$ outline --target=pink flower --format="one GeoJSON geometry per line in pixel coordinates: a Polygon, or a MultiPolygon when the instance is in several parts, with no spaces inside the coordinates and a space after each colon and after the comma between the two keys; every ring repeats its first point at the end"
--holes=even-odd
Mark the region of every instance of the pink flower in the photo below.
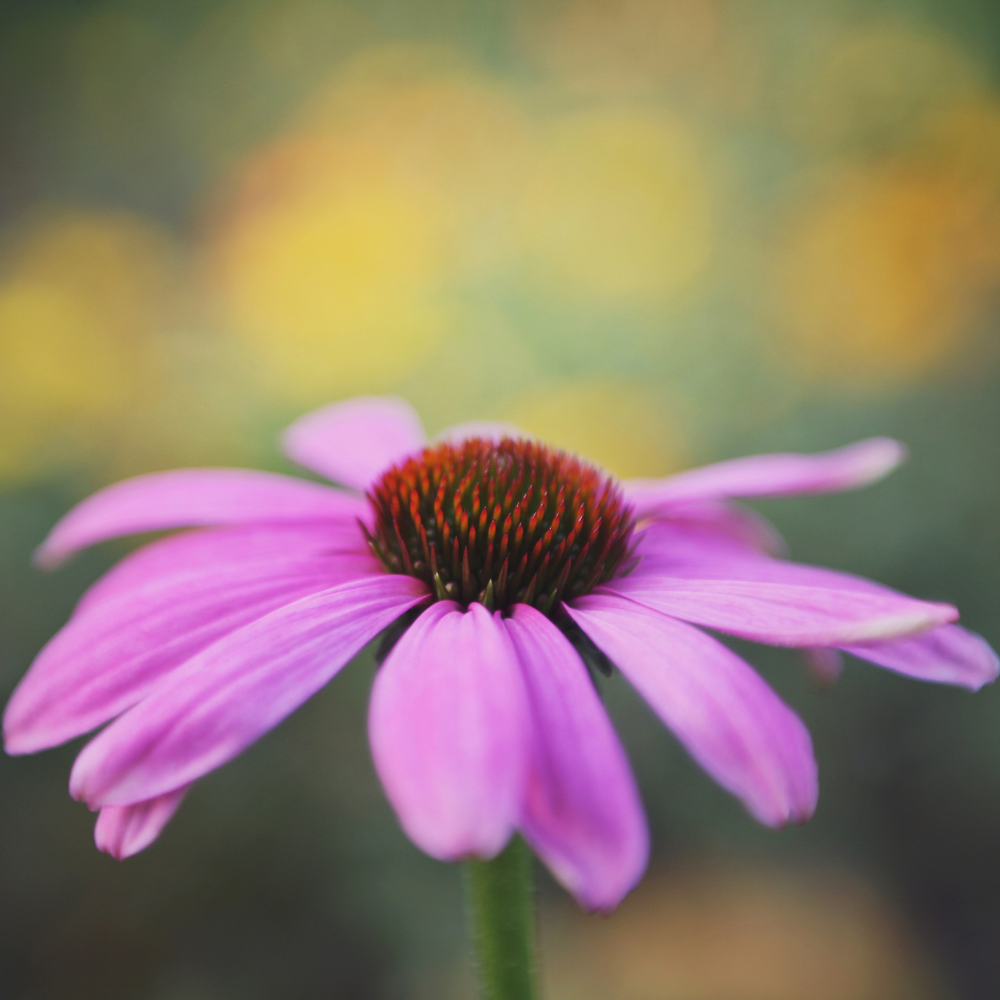
{"type": "Polygon", "coordinates": [[[893,440],[875,439],[822,455],[770,455],[725,462],[660,480],[614,483],[600,471],[497,425],[466,425],[428,446],[416,414],[400,400],[363,398],[327,407],[296,422],[284,440],[290,457],[346,487],[339,489],[264,472],[197,468],[144,476],[109,487],[79,505],[58,524],[37,554],[40,565],[52,566],[83,546],[128,533],[194,527],[146,546],[125,559],[86,593],[66,626],[44,648],[6,707],[4,726],[7,752],[20,755],[53,746],[109,723],[81,752],[71,773],[70,793],[99,812],[97,846],[121,859],[156,839],[192,782],[240,753],[326,684],[360,649],[395,623],[404,629],[375,677],[368,727],[377,772],[408,836],[435,858],[493,857],[518,829],[559,881],[587,908],[610,909],[635,885],[646,865],[648,836],[634,778],[579,652],[606,657],[633,684],[696,760],[761,822],[775,826],[806,820],[816,806],[818,773],[804,725],[745,661],[696,625],[765,643],[814,649],[825,663],[837,648],[909,676],[976,689],[998,676],[998,658],[982,639],[956,626],[954,607],[916,600],[859,578],[777,559],[772,528],[730,499],[844,490],[875,481],[897,465],[904,452],[893,440]]]}

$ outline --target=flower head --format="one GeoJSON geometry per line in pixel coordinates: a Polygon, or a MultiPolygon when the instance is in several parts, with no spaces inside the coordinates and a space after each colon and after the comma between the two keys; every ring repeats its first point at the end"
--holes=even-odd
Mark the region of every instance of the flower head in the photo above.
{"type": "Polygon", "coordinates": [[[375,512],[375,530],[366,537],[387,572],[404,573],[424,580],[440,598],[479,603],[504,610],[517,604],[529,604],[550,614],[561,599],[582,596],[619,575],[629,551],[634,522],[632,511],[611,479],[576,458],[526,439],[472,437],[456,443],[442,442],[390,468],[369,490],[375,512]]]}
{"type": "Polygon", "coordinates": [[[413,411],[400,400],[364,398],[328,407],[298,421],[284,439],[289,456],[346,488],[244,470],[179,470],[120,482],[83,502],[57,525],[37,554],[41,565],[53,565],[81,547],[128,533],[189,527],[129,555],[86,593],[66,626],[44,648],[10,700],[3,722],[8,753],[29,753],[63,742],[111,721],[81,752],[71,773],[71,793],[100,813],[95,834],[99,848],[122,858],[149,846],[172,816],[192,782],[237,755],[325,685],[359,650],[385,630],[392,643],[373,683],[368,729],[376,768],[404,829],[419,847],[439,859],[492,858],[518,829],[555,876],[589,909],[613,908],[643,874],[649,845],[633,775],[578,650],[584,644],[624,674],[697,761],[759,820],[775,827],[808,819],[816,805],[818,776],[805,726],[744,660],[696,625],[769,644],[804,647],[828,667],[839,649],[909,676],[977,688],[998,676],[997,656],[983,640],[955,625],[956,609],[907,597],[869,581],[776,558],[774,530],[731,499],[848,489],[874,481],[902,460],[901,446],[879,438],[820,456],[775,455],[735,460],[655,481],[615,482],[600,470],[501,425],[476,424],[454,429],[429,446],[413,411]]]}

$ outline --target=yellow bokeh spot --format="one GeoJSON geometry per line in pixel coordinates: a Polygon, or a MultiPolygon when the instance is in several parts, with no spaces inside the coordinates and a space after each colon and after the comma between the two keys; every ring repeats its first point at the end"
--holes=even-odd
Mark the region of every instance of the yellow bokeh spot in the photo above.
{"type": "Polygon", "coordinates": [[[406,191],[362,157],[351,163],[331,164],[331,175],[288,192],[286,196],[241,218],[219,248],[216,275],[233,324],[255,347],[268,374],[279,387],[304,400],[317,400],[330,393],[378,389],[404,374],[442,335],[446,321],[432,284],[443,250],[442,235],[435,223],[441,212],[416,192],[406,191]]]}
{"type": "Polygon", "coordinates": [[[528,183],[520,214],[534,279],[551,292],[583,301],[622,302],[640,305],[665,301],[692,282],[705,265],[710,251],[711,203],[704,165],[687,127],[665,114],[622,109],[585,112],[557,122],[534,178],[528,183]]]}
{"type": "Polygon", "coordinates": [[[995,279],[995,265],[1000,249],[994,214],[988,212],[980,191],[945,172],[916,167],[850,175],[836,179],[794,217],[783,235],[776,258],[775,307],[781,333],[782,354],[812,376],[878,385],[914,378],[937,368],[962,347],[983,304],[983,294],[995,279]]]}
{"type": "Polygon", "coordinates": [[[660,402],[644,386],[609,380],[588,380],[540,387],[514,401],[505,414],[506,419],[546,442],[599,464],[621,477],[660,476],[682,467],[683,446],[679,433],[660,402]]]}
{"type": "Polygon", "coordinates": [[[71,416],[83,416],[113,411],[127,397],[125,364],[120,351],[83,302],[59,288],[17,280],[0,288],[0,396],[4,410],[35,416],[56,422],[71,416]]]}
{"type": "Polygon", "coordinates": [[[147,393],[153,373],[149,340],[168,316],[176,278],[171,242],[154,224],[124,213],[94,214],[67,212],[42,216],[10,237],[0,260],[0,425],[5,428],[0,453],[0,476],[24,475],[56,463],[74,460],[107,441],[109,430],[137,399],[147,393]]]}
{"type": "Polygon", "coordinates": [[[343,143],[377,150],[384,167],[406,183],[430,193],[442,213],[438,223],[449,233],[451,252],[447,261],[450,277],[491,272],[512,254],[511,205],[536,154],[534,130],[525,114],[500,82],[476,75],[453,50],[431,45],[399,44],[367,48],[343,68],[331,86],[324,88],[310,101],[302,120],[309,131],[338,136],[343,143]]]}
{"type": "Polygon", "coordinates": [[[85,304],[103,326],[127,340],[138,337],[161,323],[179,284],[177,252],[169,235],[152,221],[126,212],[93,213],[65,211],[42,216],[20,232],[6,251],[1,268],[3,273],[58,287],[85,304]]]}
{"type": "Polygon", "coordinates": [[[422,59],[420,46],[365,52],[309,102],[296,133],[249,159],[237,184],[238,193],[212,243],[211,272],[232,328],[252,344],[275,387],[300,402],[316,402],[334,394],[390,389],[432,354],[453,325],[455,284],[494,269],[513,252],[509,206],[530,142],[523,116],[505,96],[453,67],[432,72],[422,59]]]}
{"type": "MultiPolygon", "coordinates": [[[[79,442],[80,422],[113,415],[126,399],[129,371],[117,346],[85,303],[57,287],[17,280],[0,287],[0,421],[4,428],[0,450],[0,476],[34,465],[34,449],[47,450],[54,435],[79,442]]],[[[65,457],[65,448],[57,443],[53,450],[65,457]]]]}

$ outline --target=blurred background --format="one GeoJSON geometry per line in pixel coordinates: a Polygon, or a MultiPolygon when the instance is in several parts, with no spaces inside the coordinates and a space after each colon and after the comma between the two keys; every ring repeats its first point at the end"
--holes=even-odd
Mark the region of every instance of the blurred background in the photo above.
{"type": "MultiPolygon", "coordinates": [[[[431,432],[461,419],[505,418],[625,475],[653,475],[758,450],[819,450],[878,433],[903,438],[913,459],[890,480],[860,494],[764,503],[797,558],[860,572],[920,596],[958,603],[965,622],[1000,647],[1000,11],[986,0],[420,0],[2,0],[0,17],[0,694],[7,695],[84,588],[127,549],[108,544],[50,577],[29,568],[30,553],[59,515],[90,491],[123,476],[179,465],[248,465],[292,472],[275,445],[279,429],[308,408],[357,393],[399,393],[414,402],[431,432]]],[[[811,726],[822,776],[819,812],[803,829],[763,830],[691,763],[618,677],[605,693],[638,773],[654,834],[648,879],[611,920],[584,916],[541,875],[546,994],[550,1000],[968,1000],[1000,996],[1000,697],[917,684],[853,661],[835,686],[818,684],[791,653],[740,646],[811,726]]],[[[458,1000],[473,995],[464,950],[460,871],[424,858],[400,833],[374,777],[365,738],[365,706],[374,666],[369,654],[238,761],[200,782],[158,844],[121,865],[93,849],[91,816],[65,793],[74,746],[0,764],[0,997],[49,998],[458,1000]]]]}

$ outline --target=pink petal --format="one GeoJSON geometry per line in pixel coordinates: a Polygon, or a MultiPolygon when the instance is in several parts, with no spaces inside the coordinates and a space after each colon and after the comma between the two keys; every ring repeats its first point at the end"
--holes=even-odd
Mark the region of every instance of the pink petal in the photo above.
{"type": "Polygon", "coordinates": [[[231,759],[282,720],[329,681],[367,642],[427,595],[425,586],[411,577],[385,574],[348,582],[288,604],[215,642],[171,673],[143,701],[118,718],[85,747],[77,759],[70,780],[71,794],[92,806],[127,805],[157,797],[192,781],[231,759]]]}
{"type": "Polygon", "coordinates": [[[626,481],[624,485],[627,498],[635,505],[639,517],[656,514],[679,502],[736,497],[760,497],[818,493],[848,490],[867,485],[885,476],[902,462],[907,454],[900,443],[888,438],[872,438],[835,450],[814,455],[794,454],[772,454],[739,458],[683,472],[660,480],[640,479],[626,481]]]}
{"type": "Polygon", "coordinates": [[[921,636],[875,645],[864,644],[848,645],[843,648],[849,653],[905,675],[927,681],[959,685],[975,691],[996,680],[1000,669],[996,652],[979,636],[958,626],[948,625],[931,631],[921,636]]]}
{"type": "MultiPolygon", "coordinates": [[[[735,548],[723,540],[686,533],[661,521],[649,528],[636,549],[644,558],[629,580],[635,582],[647,576],[649,585],[656,587],[655,578],[737,580],[766,584],[791,584],[811,588],[825,588],[832,592],[850,591],[908,601],[905,595],[863,578],[823,568],[770,559],[735,548]]],[[[955,625],[942,625],[922,635],[854,645],[846,641],[839,644],[850,653],[877,664],[918,679],[955,684],[976,690],[997,678],[997,655],[982,638],[955,625]]],[[[833,650],[817,648],[808,652],[814,672],[830,681],[840,673],[839,659],[833,650]]]]}
{"type": "Polygon", "coordinates": [[[127,556],[89,588],[78,604],[74,614],[78,614],[96,605],[174,574],[216,570],[268,559],[286,562],[296,557],[337,555],[337,572],[353,571],[357,575],[380,572],[382,567],[370,552],[357,524],[329,522],[256,525],[196,530],[170,536],[145,546],[127,556]]]}
{"type": "Polygon", "coordinates": [[[614,596],[597,594],[575,600],[566,610],[594,642],[604,651],[646,700],[694,758],[720,784],[740,799],[755,818],[771,827],[807,820],[814,811],[818,794],[817,772],[809,734],[800,719],[784,704],[751,667],[729,649],[697,629],[614,596]]]}
{"type": "Polygon", "coordinates": [[[184,469],[136,477],[107,487],[78,504],[56,526],[36,552],[36,564],[51,569],[79,549],[117,536],[182,527],[273,522],[328,521],[350,522],[369,516],[366,501],[323,485],[266,472],[237,469],[184,469]]]}
{"type": "Polygon", "coordinates": [[[425,611],[396,644],[376,677],[369,711],[369,736],[376,768],[405,832],[426,853],[443,860],[495,856],[507,842],[520,815],[525,787],[529,730],[524,688],[517,657],[500,617],[474,602],[464,613],[454,602],[439,601],[425,611]]]}
{"type": "Polygon", "coordinates": [[[617,594],[672,617],[768,644],[794,646],[835,646],[892,639],[915,634],[955,620],[959,613],[949,605],[925,602],[884,591],[839,590],[827,587],[730,579],[709,579],[635,574],[599,588],[597,592],[617,594]]]}
{"type": "Polygon", "coordinates": [[[529,844],[554,875],[587,910],[611,911],[641,878],[648,856],[648,836],[644,814],[630,766],[582,661],[565,636],[543,614],[528,605],[515,605],[513,615],[503,621],[522,665],[534,734],[521,829],[529,844]]]}
{"type": "Polygon", "coordinates": [[[342,567],[339,556],[261,561],[155,577],[138,587],[96,600],[79,610],[43,649],[12,696],[3,717],[7,753],[18,754],[35,752],[85,733],[137,703],[178,666],[215,641],[282,606],[357,576],[354,556],[342,567]]]}
{"type": "Polygon", "coordinates": [[[518,440],[532,437],[528,433],[515,425],[506,422],[496,421],[472,421],[450,426],[437,435],[436,440],[452,442],[459,442],[472,438],[482,438],[495,443],[506,437],[518,440]]]}
{"type": "Polygon", "coordinates": [[[299,419],[288,428],[283,437],[283,450],[294,461],[336,482],[364,492],[380,474],[401,459],[423,449],[426,439],[420,418],[408,403],[396,397],[358,397],[319,409],[299,419]]]}
{"type": "Polygon", "coordinates": [[[120,861],[143,850],[156,840],[179,806],[190,786],[184,786],[156,798],[127,806],[106,806],[100,809],[95,828],[95,842],[98,849],[120,861]]]}

